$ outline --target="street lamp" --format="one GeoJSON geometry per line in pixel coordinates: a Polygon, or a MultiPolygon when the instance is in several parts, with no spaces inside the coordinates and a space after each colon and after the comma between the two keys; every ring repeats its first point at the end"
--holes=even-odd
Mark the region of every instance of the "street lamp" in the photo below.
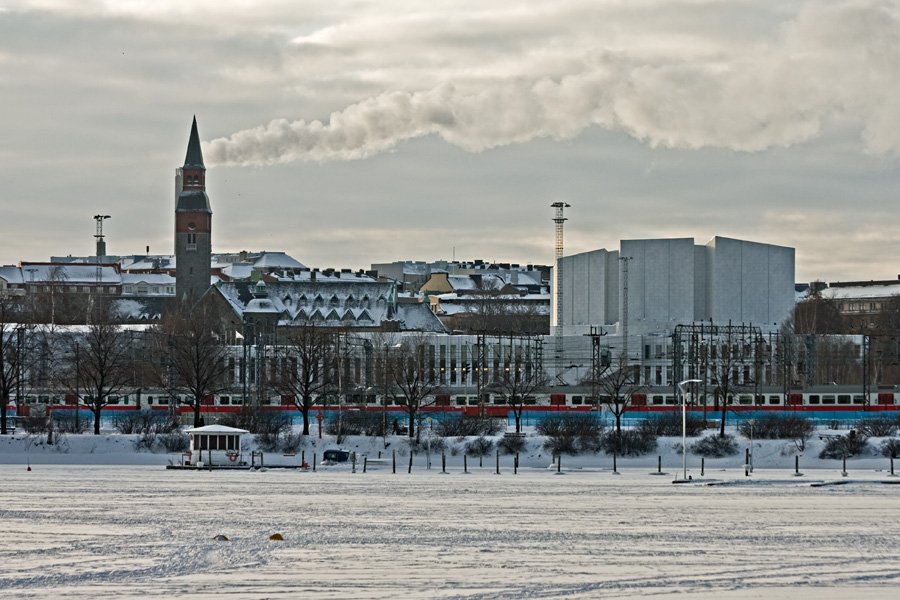
{"type": "Polygon", "coordinates": [[[682,399],[682,440],[683,450],[682,454],[683,458],[683,480],[687,481],[686,464],[686,393],[684,386],[691,383],[700,383],[702,380],[694,379],[689,379],[678,383],[678,387],[681,393],[682,399]]]}
{"type": "Polygon", "coordinates": [[[750,427],[750,440],[749,463],[749,470],[752,474],[753,470],[753,428],[755,424],[755,419],[749,419],[748,423],[750,427]]]}
{"type": "Polygon", "coordinates": [[[427,416],[426,421],[428,425],[429,429],[428,437],[426,441],[427,443],[427,451],[426,455],[427,459],[426,464],[427,462],[427,469],[431,470],[431,455],[430,457],[431,449],[431,428],[432,418],[427,416]]]}

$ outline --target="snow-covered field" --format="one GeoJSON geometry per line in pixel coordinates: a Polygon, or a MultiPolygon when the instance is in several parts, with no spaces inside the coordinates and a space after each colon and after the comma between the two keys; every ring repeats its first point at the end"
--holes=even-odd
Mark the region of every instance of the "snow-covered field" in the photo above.
{"type": "MultiPolygon", "coordinates": [[[[900,485],[889,485],[888,460],[874,457],[848,463],[849,477],[842,477],[840,462],[803,458],[802,477],[793,477],[793,457],[781,441],[758,444],[755,473],[745,478],[740,458],[708,461],[705,479],[721,483],[713,486],[699,484],[699,459],[688,457],[694,484],[672,485],[682,461],[672,448],[679,440],[660,441],[665,475],[656,475],[657,456],[618,461],[620,474],[612,474],[609,456],[564,457],[561,475],[549,467],[550,458],[532,443],[514,476],[510,457],[501,457],[501,474],[496,476],[493,456],[480,468],[469,458],[470,475],[462,473],[462,457],[448,455],[448,474],[441,474],[439,454],[428,471],[420,454],[410,475],[406,456],[394,475],[389,461],[352,473],[349,465],[319,466],[318,471],[171,471],[161,467],[174,456],[132,453],[129,436],[68,436],[68,453],[21,439],[0,438],[0,592],[2,598],[421,598],[595,598],[600,597],[809,598],[892,598],[900,587],[900,485]],[[810,486],[822,481],[847,485],[810,486]],[[268,539],[280,532],[283,542],[268,539]]],[[[358,439],[343,447],[374,453],[381,441],[358,439]]],[[[267,464],[297,459],[271,456],[267,464]]],[[[314,451],[335,445],[323,439],[314,451]]]]}

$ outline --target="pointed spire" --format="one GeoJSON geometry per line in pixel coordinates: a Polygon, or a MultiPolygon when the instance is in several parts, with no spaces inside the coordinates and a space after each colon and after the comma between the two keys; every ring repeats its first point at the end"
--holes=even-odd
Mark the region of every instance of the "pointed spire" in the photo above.
{"type": "Polygon", "coordinates": [[[197,126],[196,116],[194,116],[186,156],[184,166],[185,169],[201,169],[205,170],[197,126]]]}

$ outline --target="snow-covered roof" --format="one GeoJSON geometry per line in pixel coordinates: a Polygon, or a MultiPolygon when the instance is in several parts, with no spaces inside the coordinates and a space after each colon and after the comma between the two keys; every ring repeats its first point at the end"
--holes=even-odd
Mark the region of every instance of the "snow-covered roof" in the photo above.
{"type": "Polygon", "coordinates": [[[896,284],[884,285],[850,286],[829,287],[822,290],[823,297],[839,300],[844,299],[873,298],[884,298],[892,296],[900,295],[900,281],[896,284]]]}
{"type": "Polygon", "coordinates": [[[283,324],[315,322],[325,325],[365,327],[378,327],[382,321],[394,318],[394,285],[390,283],[378,283],[365,278],[355,282],[315,281],[281,281],[271,282],[266,285],[267,305],[262,307],[255,295],[257,285],[247,282],[222,282],[215,287],[241,318],[245,312],[254,310],[280,313],[283,324]]]}
{"type": "Polygon", "coordinates": [[[306,268],[303,264],[283,252],[264,252],[255,262],[253,266],[258,269],[282,268],[283,269],[302,269],[306,268]]]}
{"type": "Polygon", "coordinates": [[[249,433],[249,431],[237,428],[234,428],[221,425],[209,425],[201,427],[184,430],[189,434],[195,433],[218,434],[244,434],[249,433]]]}
{"type": "Polygon", "coordinates": [[[376,279],[364,273],[359,272],[337,271],[327,270],[325,271],[300,271],[286,278],[278,278],[284,281],[307,282],[313,281],[313,277],[315,282],[352,283],[369,282],[373,283],[378,281],[376,279]]]}
{"type": "Polygon", "coordinates": [[[235,280],[242,280],[250,278],[253,270],[253,265],[249,263],[240,262],[230,264],[223,269],[222,268],[222,273],[228,277],[235,280]]]}
{"type": "Polygon", "coordinates": [[[446,333],[447,329],[432,311],[429,306],[423,303],[402,303],[397,305],[397,315],[396,320],[400,322],[400,329],[404,331],[420,331],[446,333]]]}
{"type": "Polygon", "coordinates": [[[56,283],[61,285],[70,284],[121,284],[121,276],[117,265],[103,265],[89,264],[34,263],[21,263],[21,270],[25,283],[38,282],[56,283]]]}
{"type": "Polygon", "coordinates": [[[0,278],[4,279],[9,284],[20,284],[24,283],[24,278],[21,269],[15,266],[2,266],[0,269],[0,278]]]}
{"type": "Polygon", "coordinates": [[[143,282],[152,285],[175,285],[176,278],[166,273],[121,273],[121,280],[123,285],[135,285],[143,282]]]}

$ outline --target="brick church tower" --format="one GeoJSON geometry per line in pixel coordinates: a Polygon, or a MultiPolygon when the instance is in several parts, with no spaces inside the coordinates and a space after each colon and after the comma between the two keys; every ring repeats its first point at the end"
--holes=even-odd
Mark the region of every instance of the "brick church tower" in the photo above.
{"type": "Polygon", "coordinates": [[[196,302],[210,286],[211,246],[211,219],[212,213],[205,186],[205,170],[197,127],[196,117],[194,117],[184,165],[176,171],[175,247],[176,267],[176,298],[180,301],[196,302]]]}

